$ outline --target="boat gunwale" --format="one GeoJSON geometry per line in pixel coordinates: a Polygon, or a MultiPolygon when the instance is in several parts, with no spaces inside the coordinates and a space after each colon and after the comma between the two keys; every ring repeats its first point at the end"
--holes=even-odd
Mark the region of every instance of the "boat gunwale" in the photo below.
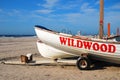
{"type": "MultiPolygon", "coordinates": [[[[34,26],[36,27],[35,28],[45,31],[51,33],[62,36],[69,37],[70,38],[83,40],[96,42],[105,43],[116,44],[120,44],[120,42],[111,42],[107,41],[107,39],[102,39],[100,40],[105,40],[103,41],[93,40],[89,38],[88,38],[85,36],[83,36],[87,38],[83,38],[80,36],[75,36],[73,35],[69,36],[60,34],[60,32],[55,32],[57,31],[43,29],[39,27],[34,26]],[[106,40],[106,42],[104,41],[106,40]]],[[[64,33],[63,32],[63,34],[64,34],[64,33]]]]}

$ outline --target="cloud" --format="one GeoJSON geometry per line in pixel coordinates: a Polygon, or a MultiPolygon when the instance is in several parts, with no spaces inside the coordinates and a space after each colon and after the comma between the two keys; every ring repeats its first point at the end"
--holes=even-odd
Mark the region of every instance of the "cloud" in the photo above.
{"type": "Polygon", "coordinates": [[[4,10],[0,9],[0,13],[1,12],[4,10]]]}
{"type": "Polygon", "coordinates": [[[8,17],[11,16],[20,16],[23,12],[19,10],[15,9],[5,10],[7,9],[0,9],[0,15],[3,16],[7,17],[8,15],[8,17]]]}
{"type": "Polygon", "coordinates": [[[44,8],[50,9],[54,7],[58,1],[59,0],[44,0],[47,2],[41,6],[45,7],[44,8]]]}
{"type": "Polygon", "coordinates": [[[111,12],[107,12],[105,16],[106,22],[115,23],[117,23],[117,25],[120,21],[119,17],[120,19],[120,12],[115,11],[117,12],[113,11],[109,11],[111,12]]]}
{"type": "Polygon", "coordinates": [[[44,9],[42,10],[35,10],[35,12],[43,14],[49,14],[54,11],[49,9],[44,9]]]}
{"type": "Polygon", "coordinates": [[[5,12],[10,16],[17,16],[21,15],[21,11],[16,9],[12,9],[12,10],[5,12]]]}
{"type": "Polygon", "coordinates": [[[90,3],[86,3],[88,2],[84,3],[83,4],[80,8],[81,11],[87,13],[91,13],[96,12],[96,9],[92,8],[92,6],[90,6],[90,3]]]}
{"type": "Polygon", "coordinates": [[[41,3],[38,3],[37,6],[41,6],[41,3]]]}
{"type": "Polygon", "coordinates": [[[100,0],[98,0],[95,2],[95,6],[96,5],[100,4],[100,0]]]}
{"type": "Polygon", "coordinates": [[[85,3],[81,6],[81,10],[83,10],[87,8],[88,8],[89,4],[90,3],[85,3]]]}
{"type": "Polygon", "coordinates": [[[60,17],[64,17],[64,21],[63,19],[64,22],[69,22],[74,24],[75,22],[75,24],[79,21],[77,20],[81,18],[80,17],[83,15],[79,13],[67,13],[69,14],[65,14],[60,17]]]}
{"type": "Polygon", "coordinates": [[[44,7],[40,10],[35,10],[35,12],[43,14],[49,14],[54,11],[55,11],[54,8],[56,5],[58,1],[59,0],[43,0],[46,2],[43,4],[38,3],[37,6],[39,6],[44,7]]]}
{"type": "Polygon", "coordinates": [[[82,1],[80,0],[65,0],[67,1],[63,0],[64,2],[63,4],[62,0],[60,0],[58,4],[57,3],[58,7],[56,8],[60,9],[65,10],[77,8],[79,7],[82,1]],[[60,1],[61,1],[61,2],[60,3],[60,1]]]}
{"type": "Polygon", "coordinates": [[[62,5],[58,6],[58,9],[66,10],[67,9],[72,9],[76,7],[77,6],[79,5],[75,4],[65,4],[67,5],[62,5]]]}
{"type": "Polygon", "coordinates": [[[120,3],[118,3],[110,7],[110,9],[116,9],[114,10],[119,9],[120,11],[120,3]]]}

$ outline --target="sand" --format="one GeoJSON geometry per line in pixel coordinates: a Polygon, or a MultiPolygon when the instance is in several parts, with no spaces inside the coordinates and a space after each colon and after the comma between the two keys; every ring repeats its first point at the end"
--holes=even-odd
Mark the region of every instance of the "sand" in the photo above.
{"type": "MultiPolygon", "coordinates": [[[[98,65],[94,68],[90,70],[80,70],[75,66],[53,65],[49,66],[43,65],[30,66],[26,65],[12,65],[0,64],[0,80],[120,80],[120,67],[119,65],[103,62],[97,62],[96,65],[98,65]]],[[[38,58],[42,58],[42,57],[39,53],[37,49],[36,42],[37,38],[35,37],[29,37],[13,38],[9,38],[3,37],[1,38],[0,39],[0,63],[1,61],[12,60],[20,60],[20,55],[27,55],[25,54],[30,53],[34,54],[33,57],[38,58]]]]}

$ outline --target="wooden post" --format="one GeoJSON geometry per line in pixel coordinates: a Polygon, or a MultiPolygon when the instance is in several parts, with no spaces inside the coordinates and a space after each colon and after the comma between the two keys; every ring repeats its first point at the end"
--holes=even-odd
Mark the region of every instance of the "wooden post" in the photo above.
{"type": "Polygon", "coordinates": [[[100,21],[99,34],[99,38],[102,39],[103,39],[103,35],[104,31],[103,32],[104,22],[104,0],[100,0],[100,21]]]}
{"type": "Polygon", "coordinates": [[[28,57],[24,55],[21,55],[20,58],[21,58],[21,62],[26,63],[28,63],[28,57]]]}
{"type": "Polygon", "coordinates": [[[108,38],[109,38],[111,34],[110,33],[110,23],[108,23],[108,34],[107,32],[108,38]]]}
{"type": "Polygon", "coordinates": [[[115,35],[119,36],[119,28],[117,28],[117,34],[115,35]]]}

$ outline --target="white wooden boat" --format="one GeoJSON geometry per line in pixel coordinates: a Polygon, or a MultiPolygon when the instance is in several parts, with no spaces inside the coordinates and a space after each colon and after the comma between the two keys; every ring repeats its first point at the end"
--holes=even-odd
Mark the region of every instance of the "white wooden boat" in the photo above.
{"type": "Polygon", "coordinates": [[[56,32],[45,28],[41,26],[36,26],[35,29],[36,33],[38,37],[41,42],[37,41],[38,49],[43,56],[49,58],[53,58],[53,59],[57,58],[61,58],[77,56],[82,56],[83,54],[88,55],[93,57],[91,58],[99,59],[99,60],[111,62],[118,63],[120,64],[120,43],[117,41],[116,40],[119,40],[120,37],[118,36],[114,38],[114,40],[107,40],[90,38],[78,36],[69,35],[61,33],[56,32]]]}

